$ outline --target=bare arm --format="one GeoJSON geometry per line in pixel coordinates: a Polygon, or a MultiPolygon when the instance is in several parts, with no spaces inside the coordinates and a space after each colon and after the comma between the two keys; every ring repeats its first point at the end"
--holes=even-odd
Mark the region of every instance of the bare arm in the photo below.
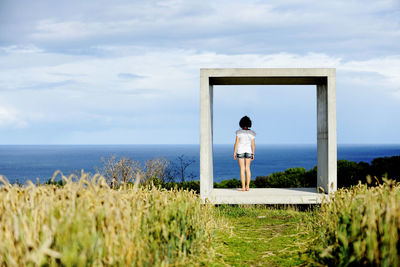
{"type": "Polygon", "coordinates": [[[234,146],[234,150],[233,155],[234,153],[233,157],[235,161],[236,159],[236,155],[237,147],[239,138],[237,135],[236,138],[234,146]]]}
{"type": "Polygon", "coordinates": [[[255,139],[256,138],[252,139],[252,145],[251,143],[252,147],[252,151],[253,155],[252,156],[252,160],[254,160],[255,150],[255,139]]]}

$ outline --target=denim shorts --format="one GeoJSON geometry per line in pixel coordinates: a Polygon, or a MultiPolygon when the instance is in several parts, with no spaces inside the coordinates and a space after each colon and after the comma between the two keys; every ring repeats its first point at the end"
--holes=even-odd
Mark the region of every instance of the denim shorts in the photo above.
{"type": "Polygon", "coordinates": [[[253,154],[251,153],[239,153],[241,154],[237,153],[237,158],[243,158],[248,159],[252,158],[253,154]]]}

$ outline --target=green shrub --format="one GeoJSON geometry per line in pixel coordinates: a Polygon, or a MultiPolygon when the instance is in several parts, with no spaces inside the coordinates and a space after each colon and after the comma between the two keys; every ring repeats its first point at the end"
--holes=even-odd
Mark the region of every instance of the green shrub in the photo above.
{"type": "Polygon", "coordinates": [[[241,185],[241,181],[237,179],[232,179],[228,180],[224,180],[218,183],[214,183],[214,188],[239,188],[243,185],[241,185]]]}
{"type": "Polygon", "coordinates": [[[264,176],[260,176],[256,177],[254,183],[257,188],[283,188],[306,187],[316,187],[316,168],[312,169],[308,171],[304,168],[290,168],[282,172],[277,172],[270,175],[266,177],[264,176]]]}
{"type": "Polygon", "coordinates": [[[386,176],[396,180],[400,182],[400,156],[393,156],[391,157],[384,157],[376,158],[371,162],[370,171],[370,175],[378,177],[382,177],[386,175],[386,176]]]}

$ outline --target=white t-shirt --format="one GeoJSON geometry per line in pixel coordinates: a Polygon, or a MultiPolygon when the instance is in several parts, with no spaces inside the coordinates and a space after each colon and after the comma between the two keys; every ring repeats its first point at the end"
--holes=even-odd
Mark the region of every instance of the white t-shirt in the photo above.
{"type": "Polygon", "coordinates": [[[245,130],[241,129],[236,131],[236,136],[239,137],[236,154],[249,153],[253,153],[252,150],[251,144],[253,139],[255,139],[256,134],[254,131],[250,130],[245,130]]]}

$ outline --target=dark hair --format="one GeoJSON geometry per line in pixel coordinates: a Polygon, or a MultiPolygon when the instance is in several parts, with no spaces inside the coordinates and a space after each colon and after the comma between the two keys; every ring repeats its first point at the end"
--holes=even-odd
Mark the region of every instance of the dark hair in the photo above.
{"type": "Polygon", "coordinates": [[[243,117],[242,117],[239,123],[239,125],[242,129],[246,127],[250,128],[252,126],[252,122],[249,117],[245,116],[243,117]]]}

